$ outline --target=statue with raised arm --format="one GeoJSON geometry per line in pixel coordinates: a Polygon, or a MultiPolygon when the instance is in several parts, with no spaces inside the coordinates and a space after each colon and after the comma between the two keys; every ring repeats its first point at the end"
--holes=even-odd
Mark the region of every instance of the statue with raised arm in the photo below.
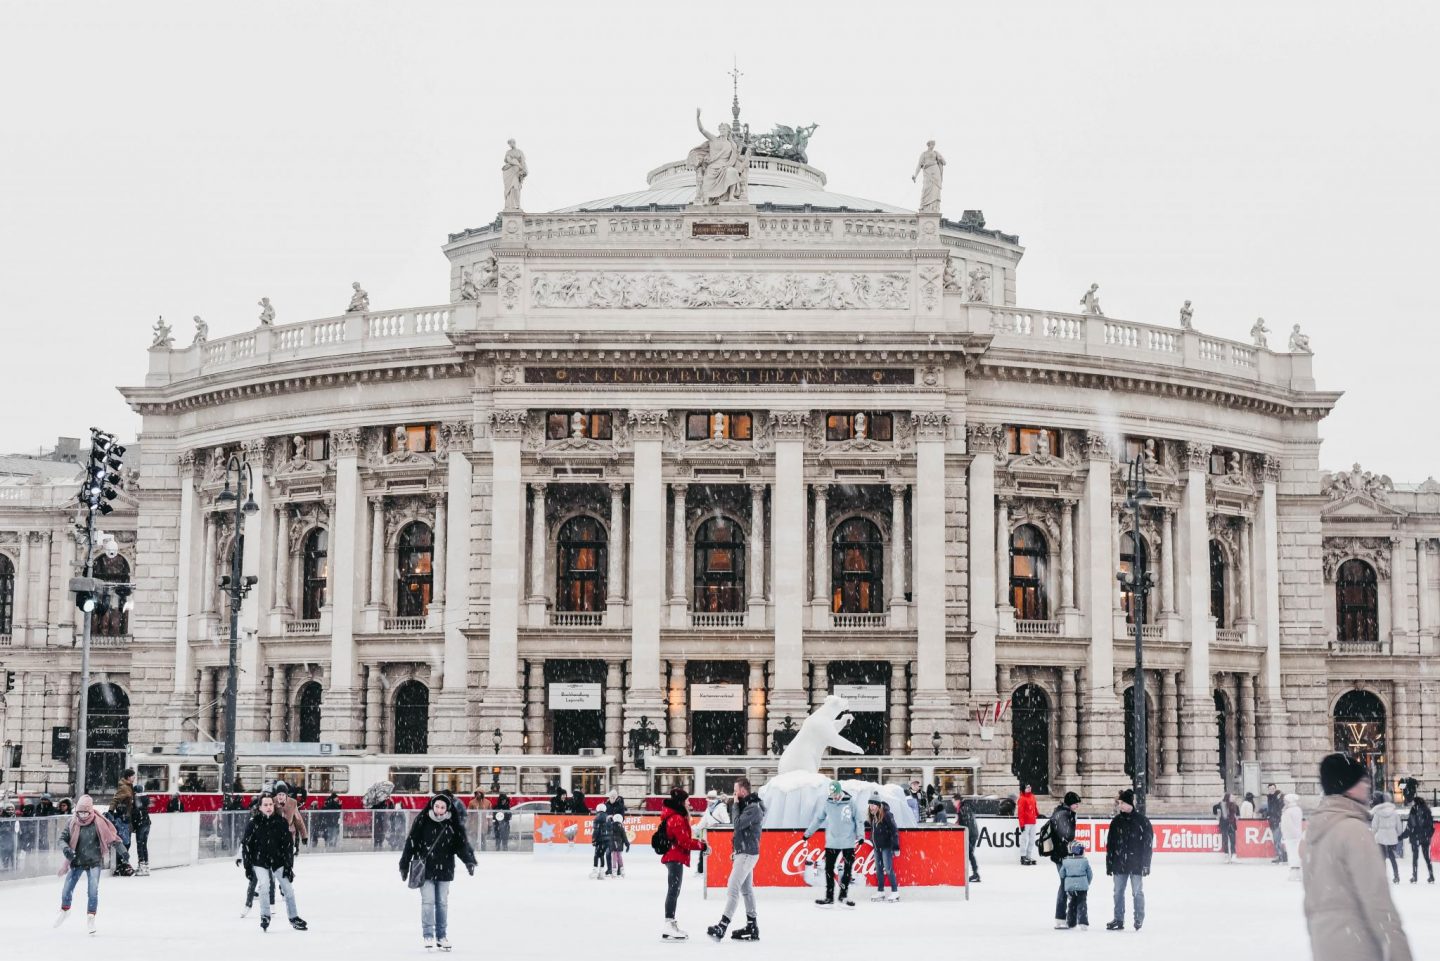
{"type": "Polygon", "coordinates": [[[172,328],[164,322],[161,315],[152,329],[153,339],[151,349],[169,349],[173,348],[172,328]]]}
{"type": "Polygon", "coordinates": [[[1103,314],[1098,295],[1098,283],[1092,283],[1088,291],[1083,294],[1080,303],[1082,307],[1082,313],[1095,316],[1103,316],[1103,314]]]}
{"type": "Polygon", "coordinates": [[[1289,338],[1289,351],[1292,353],[1312,353],[1309,337],[1300,331],[1300,326],[1298,323],[1293,325],[1292,331],[1289,338]]]}
{"type": "Polygon", "coordinates": [[[508,211],[519,211],[521,207],[520,198],[522,185],[529,173],[524,153],[517,147],[514,139],[507,140],[508,149],[504,155],[502,167],[502,176],[504,192],[504,209],[508,211]]]}
{"type": "Polygon", "coordinates": [[[703,128],[700,108],[696,109],[697,128],[707,142],[691,151],[689,160],[697,166],[697,193],[696,202],[702,204],[747,203],[746,178],[745,174],[749,159],[749,148],[736,140],[728,123],[720,123],[717,135],[703,128]]]}
{"type": "Polygon", "coordinates": [[[1191,305],[1191,301],[1187,299],[1180,310],[1179,319],[1182,330],[1189,330],[1193,329],[1192,321],[1193,315],[1193,309],[1191,305]]]}
{"type": "Polygon", "coordinates": [[[1269,331],[1264,322],[1263,317],[1259,317],[1252,326],[1250,332],[1254,345],[1259,348],[1264,348],[1268,349],[1268,343],[1266,335],[1269,331]]]}
{"type": "Polygon", "coordinates": [[[922,191],[918,211],[924,213],[940,213],[941,190],[945,160],[935,148],[935,140],[929,140],[927,144],[926,150],[920,155],[915,172],[912,176],[912,183],[923,174],[922,191]]]}
{"type": "Polygon", "coordinates": [[[275,311],[268,297],[262,297],[258,303],[261,308],[261,311],[259,319],[262,326],[273,326],[275,318],[275,311]]]}
{"type": "Polygon", "coordinates": [[[346,309],[346,313],[353,312],[367,312],[371,309],[368,294],[361,286],[359,282],[352,282],[352,288],[353,292],[352,297],[346,309]]]}
{"type": "Polygon", "coordinates": [[[192,345],[200,345],[206,343],[208,339],[208,323],[203,320],[200,315],[195,315],[193,319],[195,327],[195,332],[192,345]]]}

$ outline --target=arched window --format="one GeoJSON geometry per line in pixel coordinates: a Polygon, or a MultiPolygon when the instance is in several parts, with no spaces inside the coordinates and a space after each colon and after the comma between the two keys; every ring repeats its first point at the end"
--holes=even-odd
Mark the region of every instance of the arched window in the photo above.
{"type": "Polygon", "coordinates": [[[1050,736],[1051,718],[1050,701],[1043,689],[1033,684],[1026,684],[1015,690],[1011,700],[1012,724],[1012,773],[1020,784],[1030,784],[1035,794],[1049,794],[1050,736]]]}
{"type": "Polygon", "coordinates": [[[411,522],[400,532],[397,549],[397,582],[396,617],[422,617],[427,614],[432,591],[433,559],[433,534],[430,527],[422,522],[411,522]]]}
{"type": "Polygon", "coordinates": [[[832,612],[852,614],[865,613],[882,613],[884,609],[883,576],[883,545],[879,529],[873,522],[861,517],[853,517],[843,521],[836,527],[832,543],[832,612]]]}
{"type": "Polygon", "coordinates": [[[1387,724],[1385,707],[1378,696],[1368,690],[1350,690],[1337,699],[1334,711],[1334,746],[1336,751],[1342,752],[1362,762],[1370,773],[1372,780],[1377,786],[1387,783],[1385,767],[1387,724]]]}
{"type": "Polygon", "coordinates": [[[394,751],[398,754],[425,754],[428,750],[428,688],[418,680],[408,680],[398,687],[395,697],[394,722],[394,751]]]}
{"type": "Polygon", "coordinates": [[[607,532],[596,518],[581,515],[570,519],[561,526],[558,537],[556,610],[570,612],[597,612],[606,610],[607,532]]]}
{"type": "MultiPolygon", "coordinates": [[[[122,637],[128,633],[128,616],[112,596],[112,606],[93,615],[91,632],[94,637],[122,637]]],[[[113,557],[101,554],[95,561],[92,567],[94,578],[113,583],[125,583],[129,581],[130,569],[127,561],[120,554],[113,557]]]]}
{"type": "MultiPolygon", "coordinates": [[[[1137,566],[1145,570],[1149,570],[1148,548],[1143,538],[1138,541],[1138,558],[1136,548],[1136,540],[1133,532],[1126,532],[1121,536],[1119,572],[1125,575],[1133,576],[1137,566]]],[[[1125,613],[1127,623],[1133,624],[1137,610],[1135,595],[1126,590],[1122,595],[1122,607],[1125,613]]],[[[1146,620],[1150,620],[1147,613],[1146,620]]]]}
{"type": "Polygon", "coordinates": [[[1209,540],[1210,587],[1210,614],[1219,628],[1225,628],[1229,626],[1226,619],[1226,562],[1224,552],[1217,541],[1209,540]]]}
{"type": "Polygon", "coordinates": [[[118,785],[128,749],[129,697],[119,686],[106,682],[91,684],[87,697],[86,748],[86,792],[109,793],[118,785]]]}
{"type": "Polygon", "coordinates": [[[297,699],[298,729],[298,741],[304,743],[318,743],[321,739],[321,727],[323,690],[320,684],[314,680],[302,685],[297,699]]]}
{"type": "Polygon", "coordinates": [[[15,568],[7,556],[0,554],[0,634],[12,634],[13,610],[13,602],[15,583],[15,568]]]}
{"type": "Polygon", "coordinates": [[[1217,690],[1212,693],[1217,723],[1218,751],[1218,769],[1223,785],[1229,788],[1232,783],[1231,768],[1233,761],[1230,748],[1232,731],[1230,729],[1236,721],[1229,706],[1229,701],[1224,692],[1217,690]]]}
{"type": "Polygon", "coordinates": [[[1336,574],[1336,616],[1337,640],[1344,642],[1360,642],[1373,643],[1379,641],[1378,620],[1378,593],[1376,573],[1373,567],[1361,560],[1351,559],[1341,564],[1336,574]]]}
{"type": "Polygon", "coordinates": [[[328,533],[322,528],[315,528],[306,535],[303,548],[303,581],[302,618],[309,620],[319,619],[321,610],[325,603],[328,577],[328,533]]]}
{"type": "Polygon", "coordinates": [[[1011,557],[1010,586],[1011,600],[1018,620],[1047,620],[1049,612],[1045,586],[1048,554],[1047,544],[1044,537],[1036,527],[1027,524],[1016,528],[1011,536],[1011,557]]]}
{"type": "Polygon", "coordinates": [[[706,612],[737,612],[745,610],[745,550],[744,533],[733,520],[723,517],[716,517],[703,523],[696,532],[694,552],[694,587],[693,610],[706,612]]]}

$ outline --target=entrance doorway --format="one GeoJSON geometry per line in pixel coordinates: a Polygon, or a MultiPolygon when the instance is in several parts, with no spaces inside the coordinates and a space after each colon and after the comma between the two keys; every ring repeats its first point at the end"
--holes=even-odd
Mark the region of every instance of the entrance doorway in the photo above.
{"type": "Polygon", "coordinates": [[[1030,784],[1035,794],[1049,794],[1051,706],[1047,695],[1038,685],[1026,684],[1015,690],[1011,699],[1012,735],[1012,773],[1020,784],[1030,784]]]}
{"type": "Polygon", "coordinates": [[[1333,719],[1334,723],[1335,750],[1346,754],[1364,763],[1377,790],[1384,790],[1387,783],[1387,720],[1384,706],[1377,695],[1367,690],[1353,690],[1345,693],[1336,702],[1333,719]]]}
{"type": "Polygon", "coordinates": [[[400,754],[424,754],[428,752],[428,687],[418,680],[407,680],[397,689],[395,697],[394,724],[394,752],[400,754]]]}
{"type": "Polygon", "coordinates": [[[748,661],[691,661],[686,664],[686,704],[689,709],[689,728],[692,753],[699,755],[744,755],[746,750],[748,661]]]}

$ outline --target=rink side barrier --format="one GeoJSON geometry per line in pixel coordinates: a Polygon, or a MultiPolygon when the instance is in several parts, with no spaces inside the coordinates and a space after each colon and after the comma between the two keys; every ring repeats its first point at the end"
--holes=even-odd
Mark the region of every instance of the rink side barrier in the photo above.
{"type": "MultiPolygon", "coordinates": [[[[568,851],[583,851],[588,857],[593,841],[594,816],[549,814],[535,814],[534,819],[534,850],[537,854],[568,851]]],[[[630,855],[651,853],[650,842],[662,819],[658,814],[627,813],[623,818],[626,834],[631,846],[630,855]]],[[[699,818],[691,817],[692,834],[696,829],[699,818]]]]}
{"type": "MultiPolygon", "coordinates": [[[[900,829],[900,851],[895,860],[896,873],[901,887],[949,886],[963,888],[967,901],[969,896],[966,829],[935,827],[900,829]]],[[[825,839],[822,831],[806,840],[799,829],[766,829],[761,832],[760,855],[752,878],[755,887],[806,887],[805,871],[808,864],[817,863],[824,865],[825,839]]],[[[730,877],[733,830],[730,825],[708,828],[707,839],[710,847],[705,864],[706,889],[727,887],[730,877]]],[[[867,839],[857,843],[854,873],[867,886],[875,886],[875,860],[873,847],[867,839]]]]}
{"type": "MultiPolygon", "coordinates": [[[[69,815],[39,818],[0,818],[0,881],[57,876],[64,864],[62,835],[70,819],[69,815]]],[[[177,814],[153,818],[148,840],[149,865],[152,869],[190,865],[198,862],[200,849],[199,814],[177,814]]],[[[132,837],[128,858],[132,866],[138,862],[138,850],[132,837]]]]}

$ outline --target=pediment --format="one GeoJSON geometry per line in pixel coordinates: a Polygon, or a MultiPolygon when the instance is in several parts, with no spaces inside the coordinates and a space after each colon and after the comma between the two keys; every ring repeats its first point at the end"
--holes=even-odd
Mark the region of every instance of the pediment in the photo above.
{"type": "Polygon", "coordinates": [[[1404,516],[1404,512],[1381,502],[1366,494],[1357,492],[1331,502],[1321,510],[1322,517],[1335,518],[1373,518],[1378,517],[1391,518],[1404,516]]]}
{"type": "Polygon", "coordinates": [[[584,438],[569,437],[547,444],[535,452],[538,458],[545,460],[561,457],[572,458],[615,460],[619,455],[619,451],[613,442],[584,438]]]}

